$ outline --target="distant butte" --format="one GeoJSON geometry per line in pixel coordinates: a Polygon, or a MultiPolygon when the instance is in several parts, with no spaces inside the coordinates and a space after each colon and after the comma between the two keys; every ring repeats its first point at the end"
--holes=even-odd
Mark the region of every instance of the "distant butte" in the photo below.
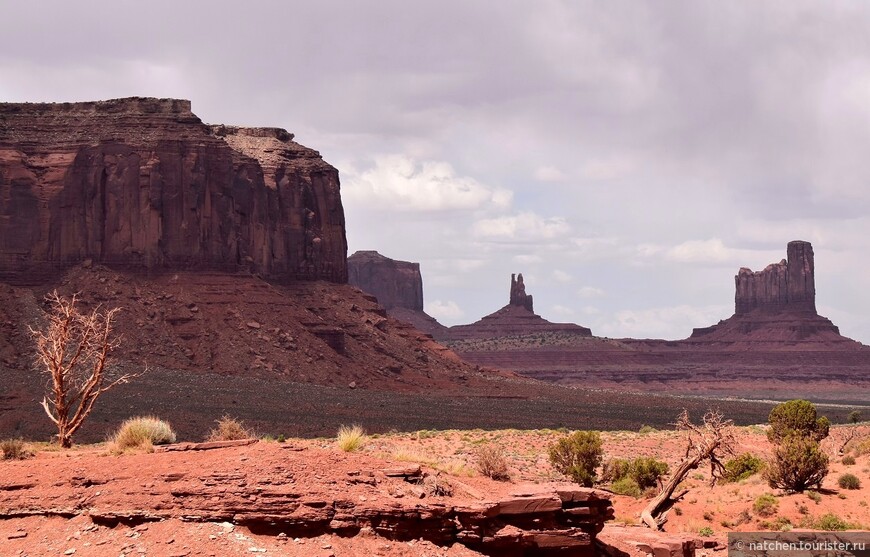
{"type": "Polygon", "coordinates": [[[591,329],[572,323],[554,323],[542,318],[533,312],[533,297],[526,293],[522,274],[511,276],[511,284],[508,304],[495,312],[484,317],[475,323],[450,327],[447,332],[447,339],[452,340],[494,338],[540,334],[556,334],[583,337],[591,337],[591,329]]]}
{"type": "Polygon", "coordinates": [[[735,278],[735,314],[730,318],[710,327],[695,329],[688,341],[697,341],[707,343],[739,342],[744,343],[792,343],[796,341],[808,341],[830,343],[855,347],[859,344],[840,335],[839,329],[828,319],[817,314],[815,302],[814,255],[812,244],[804,241],[791,241],[787,247],[787,258],[778,263],[770,264],[762,271],[754,272],[747,268],[741,268],[735,278]]]}
{"type": "Polygon", "coordinates": [[[348,283],[371,295],[375,296],[388,315],[399,320],[412,325],[422,332],[439,336],[446,327],[424,312],[423,297],[423,286],[419,263],[395,260],[382,255],[376,251],[362,250],[354,253],[347,259],[348,283]]]}

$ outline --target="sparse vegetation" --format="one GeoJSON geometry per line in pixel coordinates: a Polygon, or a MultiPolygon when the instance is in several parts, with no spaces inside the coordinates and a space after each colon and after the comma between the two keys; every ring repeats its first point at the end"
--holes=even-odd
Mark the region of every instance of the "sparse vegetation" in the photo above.
{"type": "Polygon", "coordinates": [[[121,451],[133,448],[147,448],[153,445],[158,445],[176,442],[176,434],[168,423],[153,416],[131,418],[123,422],[111,440],[111,442],[116,450],[121,451]]]}
{"type": "Polygon", "coordinates": [[[17,439],[7,439],[0,441],[0,452],[3,460],[22,460],[33,456],[33,453],[28,448],[25,442],[21,439],[15,438],[17,439]]]}
{"type": "Polygon", "coordinates": [[[847,455],[842,458],[841,463],[848,466],[854,465],[857,463],[856,462],[855,458],[850,455],[847,455]]]}
{"type": "Polygon", "coordinates": [[[859,478],[853,474],[848,473],[840,476],[838,480],[839,487],[843,489],[854,490],[860,489],[861,485],[859,478]]]}
{"type": "Polygon", "coordinates": [[[713,536],[714,532],[711,527],[703,527],[698,530],[698,534],[704,537],[708,537],[713,536]]]}
{"type": "Polygon", "coordinates": [[[776,497],[771,494],[767,493],[756,498],[753,504],[753,510],[758,516],[767,517],[775,515],[778,509],[779,503],[776,497]]]}
{"type": "Polygon", "coordinates": [[[847,419],[849,423],[860,423],[862,420],[861,411],[857,410],[853,410],[848,414],[847,419]]]}
{"type": "Polygon", "coordinates": [[[612,492],[617,494],[639,498],[642,493],[639,486],[635,480],[626,476],[618,479],[611,484],[610,489],[612,492]]]}
{"type": "Polygon", "coordinates": [[[639,430],[638,433],[642,435],[648,434],[657,431],[657,429],[651,426],[647,425],[642,425],[639,430]]]}
{"type": "Polygon", "coordinates": [[[57,440],[62,448],[72,447],[72,438],[90,414],[96,401],[100,395],[115,386],[128,381],[133,375],[124,374],[112,379],[108,379],[106,366],[114,349],[119,345],[119,339],[112,334],[113,320],[121,308],[100,312],[99,306],[89,313],[82,313],[77,308],[77,296],[66,300],[55,291],[46,296],[46,302],[51,308],[48,314],[48,323],[45,330],[30,329],[36,348],[37,360],[50,379],[51,390],[41,403],[45,412],[58,429],[57,440]]]}
{"type": "Polygon", "coordinates": [[[828,531],[842,531],[852,529],[854,526],[847,522],[835,514],[831,513],[826,513],[812,523],[812,527],[816,529],[828,531]]]}
{"type": "Polygon", "coordinates": [[[817,491],[811,490],[807,492],[807,497],[811,500],[818,504],[820,503],[822,498],[820,493],[817,492],[817,491]]]}
{"type": "Polygon", "coordinates": [[[596,477],[596,469],[601,464],[602,456],[602,445],[600,433],[596,431],[577,431],[559,440],[549,448],[549,455],[550,461],[556,471],[569,477],[576,483],[589,487],[594,484],[596,477]]]}
{"type": "Polygon", "coordinates": [[[217,426],[209,432],[208,441],[229,441],[256,438],[256,434],[246,427],[243,422],[228,415],[226,415],[216,421],[217,426]]]}
{"type": "Polygon", "coordinates": [[[727,461],[724,466],[723,481],[728,482],[735,482],[744,480],[762,471],[764,467],[764,461],[750,453],[744,453],[727,461]]]}
{"type": "Polygon", "coordinates": [[[631,479],[638,489],[642,490],[658,486],[663,475],[667,473],[669,469],[667,463],[650,457],[638,457],[634,459],[612,459],[604,464],[602,472],[602,481],[615,483],[626,478],[631,479]]]}
{"type": "Polygon", "coordinates": [[[340,449],[345,452],[353,452],[361,449],[367,441],[367,436],[364,429],[360,425],[344,426],[344,425],[339,428],[337,435],[337,444],[340,449]]]}
{"type": "Polygon", "coordinates": [[[489,444],[479,447],[476,452],[477,464],[477,470],[485,476],[498,481],[506,481],[510,480],[510,475],[506,456],[503,448],[494,444],[489,444]]]}
{"type": "Polygon", "coordinates": [[[829,422],[825,417],[818,418],[815,407],[812,403],[804,400],[793,400],[778,405],[770,412],[768,438],[776,445],[773,458],[765,472],[765,476],[770,486],[793,492],[801,492],[813,487],[820,487],[828,472],[828,458],[820,448],[819,442],[829,435],[829,422]]]}

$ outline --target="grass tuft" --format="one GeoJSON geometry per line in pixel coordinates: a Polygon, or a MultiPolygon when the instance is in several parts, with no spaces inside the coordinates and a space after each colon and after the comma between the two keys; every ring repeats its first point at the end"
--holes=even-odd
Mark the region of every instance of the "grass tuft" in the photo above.
{"type": "Polygon", "coordinates": [[[21,460],[32,457],[35,454],[30,450],[22,439],[7,439],[0,441],[0,453],[2,453],[2,460],[21,460]]]}
{"type": "Polygon", "coordinates": [[[141,416],[125,420],[121,425],[110,441],[115,451],[123,452],[124,450],[138,448],[149,450],[155,445],[172,443],[176,441],[176,434],[168,423],[153,416],[141,416]]]}
{"type": "Polygon", "coordinates": [[[208,441],[231,441],[255,438],[256,434],[252,431],[244,426],[243,422],[226,414],[221,419],[216,421],[217,427],[211,430],[208,437],[208,441]]]}
{"type": "Polygon", "coordinates": [[[359,425],[347,426],[343,425],[339,428],[337,435],[337,443],[339,448],[345,452],[353,452],[361,449],[367,443],[367,436],[364,429],[359,425]]]}

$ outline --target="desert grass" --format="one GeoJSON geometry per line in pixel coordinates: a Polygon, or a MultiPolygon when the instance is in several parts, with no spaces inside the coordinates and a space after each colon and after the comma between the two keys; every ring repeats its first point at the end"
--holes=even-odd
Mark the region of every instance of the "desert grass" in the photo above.
{"type": "Polygon", "coordinates": [[[168,444],[176,441],[176,435],[169,423],[153,416],[141,416],[125,420],[109,441],[114,452],[122,452],[129,449],[143,449],[149,452],[154,445],[168,444]]]}
{"type": "Polygon", "coordinates": [[[255,438],[256,434],[245,426],[243,422],[226,414],[220,419],[216,421],[217,426],[210,431],[207,440],[210,441],[230,441],[255,438]]]}
{"type": "Polygon", "coordinates": [[[348,426],[342,425],[339,429],[337,435],[337,444],[340,449],[345,452],[354,452],[360,450],[365,445],[368,440],[365,430],[361,426],[357,425],[348,426]]]}
{"type": "Polygon", "coordinates": [[[22,439],[6,439],[1,441],[0,442],[0,456],[2,456],[2,460],[21,460],[34,456],[33,452],[22,439]]]}

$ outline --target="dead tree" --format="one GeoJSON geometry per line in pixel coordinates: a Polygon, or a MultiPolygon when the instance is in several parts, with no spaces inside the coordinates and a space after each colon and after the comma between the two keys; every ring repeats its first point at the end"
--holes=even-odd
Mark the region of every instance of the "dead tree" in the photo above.
{"type": "Polygon", "coordinates": [[[133,375],[127,373],[109,381],[106,376],[106,365],[111,353],[120,344],[120,339],[112,335],[112,323],[120,307],[101,312],[99,306],[89,313],[82,313],[76,308],[77,294],[66,300],[55,291],[45,297],[51,308],[48,314],[48,323],[44,330],[29,328],[36,345],[37,359],[43,370],[49,377],[49,395],[44,398],[41,404],[49,418],[55,423],[58,429],[58,441],[61,447],[71,447],[73,434],[78,430],[92,410],[95,402],[100,395],[116,385],[127,382],[133,375]]]}
{"type": "Polygon", "coordinates": [[[703,418],[703,424],[694,425],[689,419],[687,411],[683,410],[676,422],[677,429],[687,432],[687,445],[684,459],[677,468],[669,481],[662,490],[641,513],[641,521],[651,529],[660,530],[667,520],[667,514],[672,505],[681,499],[689,490],[683,491],[674,497],[674,492],[689,472],[697,468],[703,461],[709,461],[711,469],[711,486],[721,477],[724,467],[720,459],[724,455],[733,455],[735,443],[732,429],[733,421],[724,420],[722,414],[716,411],[708,411],[703,418]]]}

